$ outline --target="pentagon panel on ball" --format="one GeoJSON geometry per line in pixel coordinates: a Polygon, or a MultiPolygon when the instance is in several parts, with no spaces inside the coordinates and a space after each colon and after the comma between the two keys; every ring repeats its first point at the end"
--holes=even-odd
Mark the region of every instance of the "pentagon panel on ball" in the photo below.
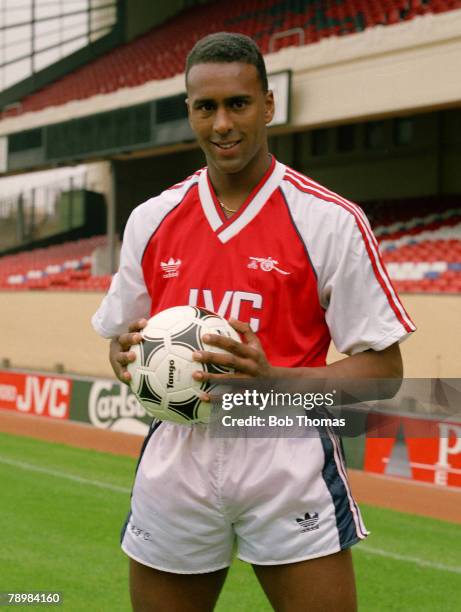
{"type": "Polygon", "coordinates": [[[156,418],[189,425],[198,422],[206,423],[210,420],[212,405],[200,399],[201,393],[209,391],[211,387],[210,383],[195,381],[192,377],[193,372],[201,370],[216,373],[233,373],[228,367],[200,363],[192,360],[192,352],[202,350],[225,353],[223,349],[207,345],[203,341],[203,337],[206,333],[223,335],[240,342],[239,335],[224,318],[206,309],[192,306],[178,306],[160,312],[150,318],[145,328],[141,332],[143,339],[141,343],[133,346],[131,350],[135,352],[137,358],[127,367],[132,377],[130,387],[148,414],[156,418]]]}

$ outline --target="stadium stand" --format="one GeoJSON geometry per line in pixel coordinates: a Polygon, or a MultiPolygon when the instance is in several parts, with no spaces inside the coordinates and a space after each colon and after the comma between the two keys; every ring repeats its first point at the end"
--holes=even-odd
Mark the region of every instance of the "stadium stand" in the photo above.
{"type": "MultiPolygon", "coordinates": [[[[400,291],[419,293],[423,292],[438,293],[461,293],[461,198],[433,198],[406,200],[397,200],[364,206],[378,240],[390,277],[400,291]]],[[[0,289],[29,290],[60,290],[99,291],[108,289],[111,275],[92,275],[92,258],[97,249],[106,245],[106,236],[96,236],[89,238],[0,258],[0,289]]]]}
{"type": "Polygon", "coordinates": [[[414,292],[461,293],[461,201],[459,197],[454,197],[417,199],[406,201],[397,200],[365,207],[380,245],[380,248],[390,276],[400,291],[414,292]]]}
{"type": "Polygon", "coordinates": [[[106,236],[95,236],[93,237],[69,242],[59,245],[30,251],[26,251],[13,255],[7,255],[0,258],[0,288],[11,290],[69,290],[106,291],[110,283],[111,275],[94,276],[91,272],[92,254],[97,248],[106,245],[106,236]]]}
{"type": "MultiPolygon", "coordinates": [[[[377,26],[387,26],[427,14],[444,12],[461,8],[461,0],[237,0],[232,3],[212,2],[187,9],[133,41],[123,45],[25,98],[16,106],[3,112],[2,118],[52,107],[156,80],[164,79],[183,73],[185,56],[196,40],[213,31],[230,30],[248,34],[257,41],[264,53],[288,47],[314,43],[333,36],[343,36],[377,26]]],[[[400,291],[414,292],[461,293],[461,197],[439,198],[388,201],[363,205],[378,239],[391,277],[400,291]]],[[[0,289],[29,290],[106,290],[110,281],[110,275],[93,275],[91,270],[92,252],[107,243],[104,235],[61,245],[0,257],[0,289]]]]}
{"type": "Polygon", "coordinates": [[[184,10],[180,14],[129,43],[121,46],[70,74],[22,99],[20,103],[2,112],[2,118],[40,110],[52,106],[62,105],[70,101],[86,99],[95,95],[109,93],[125,87],[134,87],[152,80],[161,80],[182,73],[186,55],[197,39],[208,33],[224,30],[231,30],[252,36],[258,43],[265,54],[289,46],[310,44],[332,36],[343,36],[379,25],[386,26],[409,20],[421,15],[443,12],[461,8],[461,0],[332,0],[327,2],[315,0],[238,0],[232,3],[214,2],[184,10]]]}

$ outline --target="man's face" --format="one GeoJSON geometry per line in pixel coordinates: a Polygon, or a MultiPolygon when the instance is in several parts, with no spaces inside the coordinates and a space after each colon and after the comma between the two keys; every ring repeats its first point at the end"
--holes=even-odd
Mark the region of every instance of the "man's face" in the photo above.
{"type": "Polygon", "coordinates": [[[230,63],[206,63],[194,65],[190,70],[187,77],[188,98],[187,102],[190,124],[206,157],[208,165],[225,174],[232,174],[242,170],[259,155],[266,156],[267,150],[266,125],[273,119],[274,107],[272,92],[264,92],[255,66],[241,62],[230,63]]]}

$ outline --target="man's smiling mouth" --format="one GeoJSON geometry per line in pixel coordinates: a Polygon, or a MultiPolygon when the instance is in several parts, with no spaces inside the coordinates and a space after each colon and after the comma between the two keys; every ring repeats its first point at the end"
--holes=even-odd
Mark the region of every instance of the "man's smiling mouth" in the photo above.
{"type": "Polygon", "coordinates": [[[230,149],[238,145],[241,141],[239,139],[238,141],[226,142],[221,143],[215,142],[213,140],[212,144],[221,149],[226,150],[230,149]]]}

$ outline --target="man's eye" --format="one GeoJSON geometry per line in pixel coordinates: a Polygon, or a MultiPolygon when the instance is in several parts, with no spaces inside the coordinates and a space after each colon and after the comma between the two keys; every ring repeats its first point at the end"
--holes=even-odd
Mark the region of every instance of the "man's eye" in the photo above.
{"type": "Polygon", "coordinates": [[[213,110],[213,105],[210,103],[204,103],[198,106],[199,110],[206,112],[209,112],[213,110]]]}
{"type": "Polygon", "coordinates": [[[232,102],[232,107],[239,110],[239,109],[243,109],[246,105],[247,104],[246,101],[242,100],[236,100],[232,102]]]}

